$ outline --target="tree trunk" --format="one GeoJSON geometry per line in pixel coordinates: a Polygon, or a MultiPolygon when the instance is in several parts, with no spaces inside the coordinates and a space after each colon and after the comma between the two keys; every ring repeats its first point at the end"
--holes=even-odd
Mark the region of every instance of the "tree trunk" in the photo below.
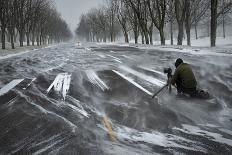
{"type": "Polygon", "coordinates": [[[195,28],[195,36],[197,40],[198,38],[197,26],[196,22],[194,26],[195,28]]]}
{"type": "Polygon", "coordinates": [[[170,33],[171,45],[173,45],[173,21],[171,19],[170,28],[170,33]]]}
{"type": "Polygon", "coordinates": [[[38,47],[39,45],[39,36],[38,34],[36,38],[37,44],[38,47]]]}
{"type": "Polygon", "coordinates": [[[5,28],[2,27],[1,37],[2,45],[2,49],[5,49],[5,28]]]}
{"type": "Polygon", "coordinates": [[[225,15],[224,10],[225,4],[225,0],[223,0],[223,37],[225,38],[226,37],[225,34],[225,15]]]}
{"type": "Polygon", "coordinates": [[[144,35],[142,31],[141,35],[142,39],[142,44],[144,44],[144,35]]]}
{"type": "Polygon", "coordinates": [[[127,32],[125,30],[124,33],[125,43],[129,43],[129,37],[127,32]]]}
{"type": "Polygon", "coordinates": [[[161,45],[165,45],[165,38],[163,29],[160,29],[159,31],[160,33],[160,37],[161,45]]]}
{"type": "Polygon", "coordinates": [[[153,25],[151,25],[149,29],[149,32],[150,44],[153,45],[153,25]]]}
{"type": "Polygon", "coordinates": [[[14,28],[11,28],[10,31],[10,36],[11,48],[14,49],[15,49],[14,42],[14,28]]]}
{"type": "Polygon", "coordinates": [[[186,0],[185,4],[186,10],[186,19],[185,24],[187,39],[187,45],[190,46],[191,46],[191,24],[190,17],[191,19],[190,15],[191,17],[190,1],[188,0],[186,0]]]}
{"type": "Polygon", "coordinates": [[[103,42],[106,42],[107,41],[105,32],[104,35],[103,42]]]}
{"type": "Polygon", "coordinates": [[[144,37],[145,35],[145,40],[146,44],[149,44],[149,39],[148,32],[145,32],[144,37]]]}
{"type": "Polygon", "coordinates": [[[27,42],[27,46],[30,46],[30,35],[28,31],[26,34],[27,42]]]}
{"type": "Polygon", "coordinates": [[[149,34],[150,44],[153,45],[153,32],[150,32],[149,34]]]}
{"type": "Polygon", "coordinates": [[[20,35],[19,38],[20,43],[20,47],[23,47],[24,35],[23,30],[20,30],[19,35],[20,35]]]}
{"type": "Polygon", "coordinates": [[[40,42],[39,40],[40,45],[39,43],[40,47],[42,44],[42,35],[40,35],[40,40],[39,38],[40,42]]]}
{"type": "Polygon", "coordinates": [[[211,47],[215,47],[216,45],[216,39],[217,23],[217,12],[218,0],[211,0],[211,30],[210,35],[211,47]]]}
{"type": "Polygon", "coordinates": [[[7,42],[11,42],[11,38],[9,37],[11,37],[9,31],[7,34],[7,42]]]}
{"type": "Polygon", "coordinates": [[[135,44],[138,44],[138,33],[135,29],[134,34],[135,44]]]}
{"type": "Polygon", "coordinates": [[[182,45],[183,39],[183,34],[184,36],[183,32],[184,34],[183,26],[183,22],[182,22],[178,24],[178,37],[177,41],[178,39],[177,45],[182,45]]]}
{"type": "Polygon", "coordinates": [[[32,46],[34,46],[35,39],[35,35],[33,31],[32,32],[32,46]]]}

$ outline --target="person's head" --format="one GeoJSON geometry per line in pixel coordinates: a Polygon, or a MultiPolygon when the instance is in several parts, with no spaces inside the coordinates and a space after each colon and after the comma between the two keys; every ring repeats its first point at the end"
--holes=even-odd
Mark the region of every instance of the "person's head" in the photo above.
{"type": "Polygon", "coordinates": [[[183,63],[183,60],[180,58],[178,58],[175,63],[175,65],[176,69],[179,65],[183,63]]]}

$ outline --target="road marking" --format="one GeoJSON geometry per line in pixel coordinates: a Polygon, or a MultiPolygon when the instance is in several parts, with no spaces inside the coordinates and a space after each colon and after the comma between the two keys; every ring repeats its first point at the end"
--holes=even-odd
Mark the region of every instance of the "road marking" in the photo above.
{"type": "Polygon", "coordinates": [[[111,70],[120,76],[124,79],[131,83],[138,88],[146,93],[151,96],[153,96],[153,93],[152,93],[144,88],[140,85],[137,83],[132,79],[128,77],[127,77],[124,75],[118,72],[119,71],[111,70]]]}
{"type": "Polygon", "coordinates": [[[9,83],[2,88],[0,90],[0,96],[1,96],[7,93],[8,92],[20,83],[25,79],[17,79],[15,80],[14,80],[9,83]]]}
{"type": "Polygon", "coordinates": [[[108,118],[106,114],[103,118],[103,123],[104,125],[107,129],[107,131],[110,137],[113,142],[116,142],[116,135],[113,130],[112,127],[112,126],[108,120],[108,118]]]}

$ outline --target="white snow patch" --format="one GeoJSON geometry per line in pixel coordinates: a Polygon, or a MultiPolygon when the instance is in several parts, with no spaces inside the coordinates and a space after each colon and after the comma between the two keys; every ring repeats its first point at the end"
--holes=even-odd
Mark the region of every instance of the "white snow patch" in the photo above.
{"type": "Polygon", "coordinates": [[[91,70],[87,70],[89,71],[86,71],[86,74],[91,83],[102,89],[102,91],[109,90],[109,88],[98,76],[95,71],[91,70]]]}
{"type": "Polygon", "coordinates": [[[116,129],[116,133],[117,137],[121,139],[125,139],[134,142],[143,142],[147,143],[164,147],[169,148],[169,147],[180,148],[188,150],[198,151],[207,152],[205,149],[200,146],[197,146],[197,143],[191,140],[183,138],[183,137],[176,136],[174,135],[161,133],[157,131],[152,131],[151,133],[147,132],[141,132],[137,130],[131,128],[125,127],[120,127],[122,128],[117,127],[116,129]]]}
{"type": "Polygon", "coordinates": [[[9,83],[2,88],[0,90],[0,96],[1,96],[7,93],[8,92],[20,83],[25,79],[17,79],[15,80],[14,80],[9,83]]]}
{"type": "Polygon", "coordinates": [[[71,77],[71,75],[66,75],[64,78],[63,85],[63,89],[62,94],[65,101],[65,99],[66,95],[70,87],[71,77]]]}
{"type": "Polygon", "coordinates": [[[138,77],[147,81],[160,87],[164,86],[166,84],[165,82],[152,77],[141,73],[130,68],[125,66],[120,66],[119,68],[132,74],[133,74],[138,77]]]}
{"type": "Polygon", "coordinates": [[[64,101],[66,96],[66,95],[69,89],[71,80],[71,75],[70,75],[67,73],[60,73],[62,74],[58,74],[53,82],[49,87],[47,90],[47,92],[48,94],[53,87],[54,89],[54,90],[61,93],[63,97],[64,101]]]}
{"type": "Polygon", "coordinates": [[[151,96],[153,96],[153,93],[152,93],[144,88],[140,85],[137,83],[132,79],[128,77],[127,77],[124,75],[118,72],[119,71],[111,70],[120,76],[124,79],[131,83],[135,86],[140,89],[146,93],[151,96]]]}
{"type": "Polygon", "coordinates": [[[106,58],[106,56],[101,54],[97,55],[102,58],[106,58]]]}
{"type": "Polygon", "coordinates": [[[183,126],[183,129],[177,128],[176,127],[174,128],[173,129],[181,131],[185,133],[191,134],[193,135],[197,135],[205,137],[208,139],[212,140],[216,142],[222,143],[232,146],[232,140],[230,139],[225,138],[220,134],[207,131],[203,130],[198,127],[185,124],[181,126],[183,126]]]}

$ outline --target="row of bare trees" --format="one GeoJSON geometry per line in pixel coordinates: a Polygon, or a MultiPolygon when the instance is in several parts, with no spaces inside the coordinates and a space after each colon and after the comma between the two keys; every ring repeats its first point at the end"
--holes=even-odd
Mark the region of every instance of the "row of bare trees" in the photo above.
{"type": "Polygon", "coordinates": [[[232,0],[107,0],[107,5],[97,9],[95,9],[88,13],[82,16],[76,31],[77,36],[84,38],[88,41],[105,41],[107,40],[114,41],[117,35],[118,35],[122,32],[126,42],[129,42],[129,34],[132,33],[137,44],[139,35],[142,39],[142,43],[151,44],[153,43],[154,32],[158,32],[161,44],[161,45],[165,45],[166,36],[164,32],[170,32],[170,36],[171,44],[173,44],[173,30],[177,31],[177,44],[182,45],[184,36],[186,36],[188,45],[191,46],[191,30],[194,29],[196,38],[198,38],[198,33],[197,29],[199,25],[209,25],[206,23],[210,23],[210,30],[211,46],[215,46],[216,40],[217,28],[218,24],[222,24],[225,37],[225,22],[227,18],[230,18],[229,13],[231,13],[232,4],[232,0]]]}
{"type": "Polygon", "coordinates": [[[15,47],[15,42],[19,42],[20,46],[23,46],[23,42],[26,40],[28,47],[30,44],[35,45],[36,41],[38,46],[44,44],[63,41],[68,39],[71,37],[71,33],[65,21],[61,18],[59,14],[56,10],[51,0],[0,0],[0,24],[1,30],[0,28],[1,37],[2,49],[6,49],[6,41],[9,41],[13,50],[15,47]]]}

